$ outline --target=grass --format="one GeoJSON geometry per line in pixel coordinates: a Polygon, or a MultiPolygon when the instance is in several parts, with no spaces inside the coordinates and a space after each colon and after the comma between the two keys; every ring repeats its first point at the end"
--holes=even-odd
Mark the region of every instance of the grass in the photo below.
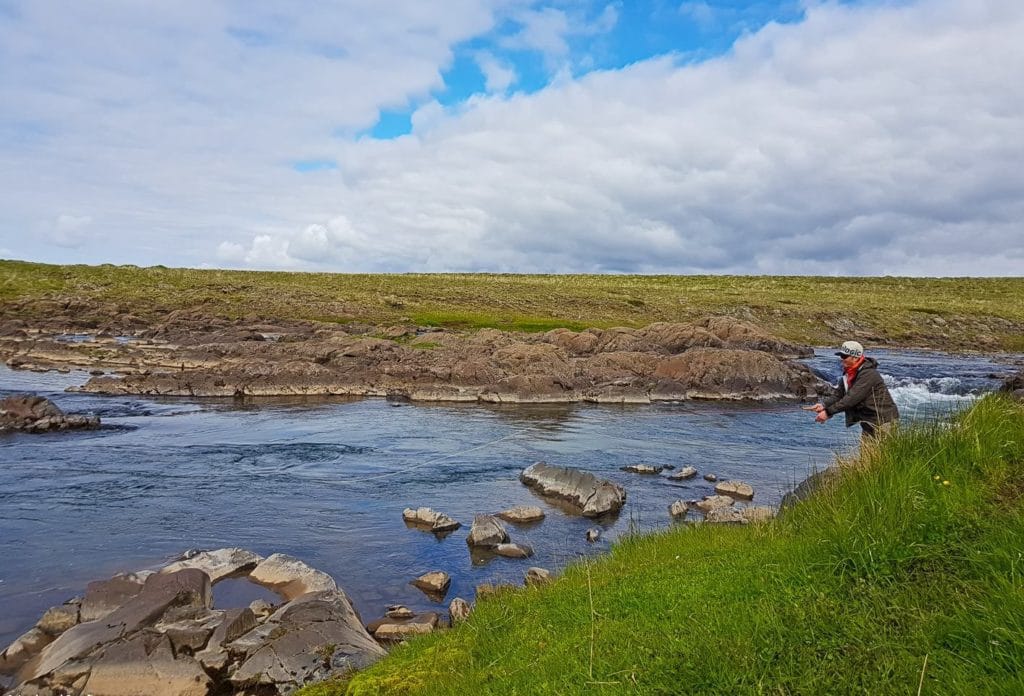
{"type": "Polygon", "coordinates": [[[507,330],[540,331],[561,327],[577,330],[588,327],[640,326],[657,321],[690,321],[711,315],[732,314],[762,324],[783,338],[822,346],[853,334],[871,342],[951,348],[1024,350],[1024,278],[844,278],[832,277],[441,274],[330,274],[150,268],[127,266],[61,266],[0,260],[0,316],[34,320],[68,313],[81,320],[105,320],[115,313],[130,313],[150,323],[180,308],[228,318],[256,317],[268,320],[300,319],[330,322],[411,323],[459,328],[495,327],[507,330]]]}
{"type": "Polygon", "coordinates": [[[959,416],[952,427],[934,424],[903,431],[851,462],[839,482],[772,522],[754,527],[679,526],[659,534],[630,537],[614,546],[609,557],[573,564],[555,584],[540,588],[528,588],[479,601],[468,622],[454,630],[414,640],[363,673],[302,690],[301,696],[334,696],[342,694],[873,694],[1024,694],[1024,404],[992,395],[959,416]]]}

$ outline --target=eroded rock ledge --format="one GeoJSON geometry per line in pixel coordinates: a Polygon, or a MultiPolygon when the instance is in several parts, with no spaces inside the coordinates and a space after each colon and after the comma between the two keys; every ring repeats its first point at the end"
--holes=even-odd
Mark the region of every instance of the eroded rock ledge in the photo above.
{"type": "Polygon", "coordinates": [[[581,332],[559,329],[540,334],[509,333],[490,329],[464,333],[408,326],[380,327],[353,325],[333,327],[317,324],[267,325],[202,321],[175,321],[132,335],[131,340],[98,334],[77,341],[55,340],[59,337],[0,325],[0,356],[13,368],[40,370],[82,365],[97,374],[79,389],[96,393],[236,397],[240,396],[329,395],[383,396],[428,401],[647,403],[660,400],[813,398],[818,385],[811,371],[791,359],[812,355],[812,349],[780,340],[748,322],[717,316],[694,324],[658,323],[642,328],[589,329],[581,332]]]}

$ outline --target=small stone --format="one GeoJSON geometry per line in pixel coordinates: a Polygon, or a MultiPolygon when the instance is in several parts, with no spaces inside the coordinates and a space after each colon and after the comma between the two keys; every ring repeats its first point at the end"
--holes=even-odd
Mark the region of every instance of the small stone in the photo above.
{"type": "Polygon", "coordinates": [[[274,610],[274,606],[265,600],[257,599],[249,604],[249,608],[253,613],[257,620],[261,621],[270,616],[274,610]]]}
{"type": "Polygon", "coordinates": [[[394,642],[403,641],[411,637],[419,635],[425,635],[433,632],[434,626],[428,623],[410,622],[409,623],[393,624],[383,624],[373,632],[373,636],[378,640],[384,642],[394,642]]]}
{"type": "Polygon", "coordinates": [[[690,479],[696,476],[698,472],[696,468],[691,466],[688,466],[670,475],[668,478],[673,481],[686,480],[690,479]]]}
{"type": "Polygon", "coordinates": [[[403,605],[389,605],[384,615],[389,618],[400,619],[410,619],[414,617],[415,613],[407,607],[403,605]]]}
{"type": "Polygon", "coordinates": [[[706,497],[703,500],[696,502],[696,507],[705,514],[708,514],[711,510],[719,508],[730,507],[734,505],[735,501],[732,497],[726,496],[715,495],[706,497]]]}
{"type": "Polygon", "coordinates": [[[534,506],[518,506],[498,513],[497,517],[509,522],[516,524],[526,524],[540,521],[545,518],[545,514],[541,508],[534,506]]]}
{"type": "Polygon", "coordinates": [[[677,500],[670,504],[669,509],[670,516],[674,518],[682,518],[687,515],[689,507],[686,501],[681,500],[677,500]]]}
{"type": "Polygon", "coordinates": [[[412,581],[411,584],[428,594],[443,595],[446,593],[451,583],[450,575],[442,571],[433,571],[425,574],[412,581]]]}
{"type": "Polygon", "coordinates": [[[586,540],[591,543],[593,543],[599,540],[601,536],[601,530],[597,528],[592,528],[587,530],[586,535],[586,540]]]}
{"type": "Polygon", "coordinates": [[[515,543],[505,543],[497,545],[494,549],[494,553],[504,557],[520,559],[527,558],[533,555],[533,551],[531,547],[515,543]]]}
{"type": "Polygon", "coordinates": [[[539,567],[530,567],[525,574],[525,585],[541,585],[546,584],[552,581],[551,573],[549,570],[539,567]]]}
{"type": "Polygon", "coordinates": [[[645,475],[652,475],[659,474],[663,469],[663,467],[644,464],[635,464],[622,467],[621,470],[627,472],[645,475]]]}
{"type": "Polygon", "coordinates": [[[703,478],[707,481],[710,482],[715,482],[719,479],[718,478],[715,474],[709,473],[710,474],[705,474],[703,478]]]}
{"type": "Polygon", "coordinates": [[[739,481],[733,481],[732,480],[719,483],[715,486],[715,493],[722,495],[726,495],[745,500],[751,500],[754,496],[754,490],[750,485],[739,481]]]}
{"type": "Polygon", "coordinates": [[[471,612],[471,607],[467,601],[456,596],[451,602],[449,606],[449,612],[450,622],[453,626],[466,620],[469,616],[471,612]]]}

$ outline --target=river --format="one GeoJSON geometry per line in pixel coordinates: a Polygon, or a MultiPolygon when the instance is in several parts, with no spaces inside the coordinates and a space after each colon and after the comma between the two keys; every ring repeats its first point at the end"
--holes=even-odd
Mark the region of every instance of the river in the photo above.
{"type": "MultiPolygon", "coordinates": [[[[699,477],[686,483],[622,472],[619,467],[634,463],[695,467],[701,472],[752,483],[757,504],[776,505],[786,492],[815,469],[829,465],[835,453],[855,448],[859,429],[843,429],[840,418],[820,426],[794,403],[765,404],[689,402],[637,406],[559,405],[396,404],[382,399],[265,399],[244,403],[210,399],[111,397],[63,392],[89,378],[86,373],[28,373],[0,368],[0,396],[26,391],[44,394],[68,412],[94,412],[102,418],[101,430],[76,433],[0,435],[0,649],[31,626],[48,607],[82,594],[88,581],[161,565],[190,548],[246,547],[262,554],[285,552],[333,575],[367,621],[380,616],[388,604],[401,603],[416,609],[444,610],[407,583],[429,570],[446,570],[454,579],[447,597],[473,598],[473,587],[482,582],[521,582],[527,566],[536,565],[556,570],[574,558],[607,550],[609,543],[632,528],[654,529],[668,526],[670,502],[711,494],[713,485],[699,477]],[[588,470],[624,485],[628,492],[627,505],[616,520],[604,522],[601,541],[589,545],[584,534],[595,522],[568,514],[534,496],[517,478],[521,469],[538,460],[588,470]],[[513,541],[530,544],[537,554],[528,561],[501,558],[474,565],[464,540],[474,513],[491,513],[520,504],[541,505],[548,519],[527,529],[508,525],[513,541]],[[404,526],[402,509],[426,505],[455,517],[465,526],[444,540],[404,526]]],[[[992,373],[1007,373],[1018,356],[964,356],[905,351],[875,351],[905,419],[941,417],[998,385],[992,373]]],[[[215,606],[243,606],[262,593],[248,583],[228,583],[216,586],[215,606]]],[[[834,379],[839,367],[830,351],[822,351],[808,364],[834,379]]]]}

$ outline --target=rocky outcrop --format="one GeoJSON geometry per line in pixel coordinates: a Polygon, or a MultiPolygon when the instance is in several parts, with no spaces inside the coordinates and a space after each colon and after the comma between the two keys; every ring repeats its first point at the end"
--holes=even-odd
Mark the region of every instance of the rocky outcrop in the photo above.
{"type": "Polygon", "coordinates": [[[570,502],[584,517],[598,517],[602,515],[617,513],[625,503],[626,493],[622,487],[607,480],[600,480],[590,473],[574,469],[552,466],[542,462],[538,462],[523,470],[520,476],[521,482],[543,495],[551,496],[570,502]]]}
{"type": "Polygon", "coordinates": [[[95,376],[81,389],[87,392],[228,397],[303,394],[333,394],[367,396],[400,396],[408,399],[501,402],[560,402],[635,403],[692,398],[804,398],[816,382],[812,374],[787,361],[790,356],[807,354],[810,350],[778,340],[750,324],[722,317],[701,324],[659,323],[643,328],[590,329],[578,333],[562,329],[542,334],[509,333],[488,329],[468,334],[411,327],[327,326],[297,323],[268,326],[202,318],[194,313],[177,313],[172,319],[149,331],[135,332],[143,340],[116,342],[99,337],[79,343],[55,341],[52,336],[11,333],[0,337],[0,354],[13,368],[32,369],[78,365],[97,371],[117,372],[95,376]],[[701,368],[717,363],[724,376],[700,381],[692,370],[678,376],[680,356],[711,350],[700,363],[701,368]],[[735,354],[757,354],[761,359],[740,360],[735,354]]]}
{"type": "Polygon", "coordinates": [[[248,576],[251,581],[275,592],[287,600],[292,600],[309,593],[324,591],[334,591],[338,589],[333,579],[327,574],[310,567],[300,560],[287,555],[278,553],[270,556],[258,564],[248,576]]]}
{"type": "MultiPolygon", "coordinates": [[[[89,585],[85,600],[49,609],[36,626],[0,654],[0,672],[16,675],[14,693],[135,695],[200,696],[229,693],[287,694],[306,682],[368,665],[385,653],[369,635],[345,594],[336,588],[302,592],[271,612],[256,614],[249,608],[218,610],[212,606],[212,582],[203,565],[221,578],[241,575],[260,557],[239,548],[192,554],[159,572],[122,575],[89,585]],[[180,567],[191,560],[193,567],[180,567]]],[[[321,573],[290,557],[274,554],[260,574],[281,593],[294,594],[301,586],[313,588],[324,585],[321,573]]]]}
{"type": "Polygon", "coordinates": [[[100,426],[100,418],[94,415],[66,414],[51,401],[44,397],[27,394],[20,394],[7,397],[0,401],[0,431],[13,430],[36,433],[61,430],[82,429],[94,429],[100,426]]]}

